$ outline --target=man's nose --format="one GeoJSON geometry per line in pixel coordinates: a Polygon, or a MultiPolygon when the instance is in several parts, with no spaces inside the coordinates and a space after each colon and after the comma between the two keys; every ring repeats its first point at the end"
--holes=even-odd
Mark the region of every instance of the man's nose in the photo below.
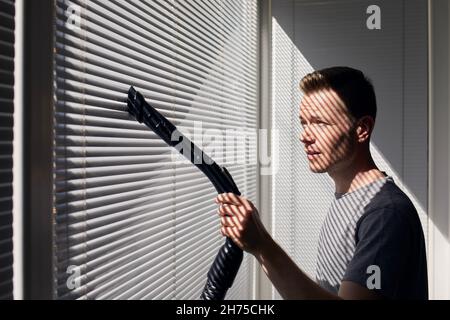
{"type": "Polygon", "coordinates": [[[315,140],[314,136],[312,135],[311,130],[307,125],[305,125],[302,130],[300,136],[300,141],[305,144],[308,143],[313,143],[315,140]]]}

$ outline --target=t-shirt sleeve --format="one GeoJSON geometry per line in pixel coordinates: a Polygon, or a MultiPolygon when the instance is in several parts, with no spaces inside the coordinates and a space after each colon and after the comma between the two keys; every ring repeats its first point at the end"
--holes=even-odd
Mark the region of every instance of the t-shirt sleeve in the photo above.
{"type": "Polygon", "coordinates": [[[408,255],[410,250],[411,230],[408,224],[408,219],[404,213],[388,208],[383,208],[367,213],[362,217],[357,230],[357,242],[354,255],[347,268],[342,281],[352,281],[377,292],[387,299],[392,299],[396,297],[399,290],[399,286],[402,272],[407,268],[408,255]]]}

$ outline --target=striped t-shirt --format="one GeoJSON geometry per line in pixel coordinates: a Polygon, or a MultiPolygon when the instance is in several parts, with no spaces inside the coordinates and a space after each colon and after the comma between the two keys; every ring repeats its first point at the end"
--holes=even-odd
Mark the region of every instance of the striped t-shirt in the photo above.
{"type": "Polygon", "coordinates": [[[417,212],[409,198],[396,185],[392,177],[386,176],[352,192],[340,194],[336,193],[320,231],[316,269],[316,280],[318,284],[332,293],[337,294],[342,280],[354,281],[365,287],[368,275],[366,271],[370,265],[376,265],[381,271],[381,288],[377,288],[382,296],[394,299],[399,298],[428,299],[427,284],[427,273],[425,247],[423,232],[417,212]]]}

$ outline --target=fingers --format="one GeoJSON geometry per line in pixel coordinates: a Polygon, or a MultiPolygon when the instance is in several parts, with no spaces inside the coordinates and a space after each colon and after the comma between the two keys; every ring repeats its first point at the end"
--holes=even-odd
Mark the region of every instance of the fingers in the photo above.
{"type": "Polygon", "coordinates": [[[216,199],[218,199],[218,204],[220,204],[219,210],[219,214],[221,215],[225,215],[236,216],[242,221],[245,215],[245,210],[237,198],[232,198],[225,194],[221,194],[223,195],[219,195],[216,199]]]}
{"type": "Polygon", "coordinates": [[[223,204],[221,204],[218,209],[218,214],[221,216],[233,216],[236,214],[233,212],[237,209],[232,209],[229,205],[223,204]]]}
{"type": "Polygon", "coordinates": [[[243,231],[244,229],[243,223],[235,216],[222,216],[220,220],[223,227],[234,228],[234,229],[239,231],[243,231]]]}
{"type": "Polygon", "coordinates": [[[245,249],[244,243],[248,240],[248,235],[252,233],[247,231],[252,222],[252,214],[258,212],[251,202],[244,197],[231,193],[222,193],[217,196],[214,203],[219,204],[218,214],[220,215],[221,227],[220,231],[222,235],[229,238],[242,249],[245,249]]]}
{"type": "Polygon", "coordinates": [[[232,217],[221,217],[221,223],[223,227],[235,227],[235,222],[234,222],[232,217]]]}
{"type": "Polygon", "coordinates": [[[226,225],[232,227],[236,227],[240,230],[244,229],[243,228],[243,224],[244,218],[237,208],[236,206],[228,205],[221,205],[218,210],[219,215],[223,218],[228,218],[224,220],[220,219],[228,224],[226,225]]]}
{"type": "Polygon", "coordinates": [[[223,194],[219,194],[216,198],[216,203],[221,204],[240,205],[241,205],[241,203],[233,193],[221,193],[223,194]]]}
{"type": "Polygon", "coordinates": [[[233,193],[228,193],[224,196],[227,197],[233,202],[236,202],[240,204],[242,206],[249,212],[253,211],[253,209],[251,205],[249,200],[244,197],[238,196],[233,193]]]}
{"type": "MultiPolygon", "coordinates": [[[[235,195],[234,193],[224,193],[218,195],[215,200],[216,204],[225,204],[229,205],[242,206],[246,211],[251,212],[255,210],[256,209],[253,204],[249,200],[244,197],[235,195]]],[[[245,214],[245,211],[241,213],[245,214]]]]}
{"type": "Polygon", "coordinates": [[[226,237],[231,238],[239,247],[243,248],[243,243],[241,242],[233,229],[234,228],[226,227],[222,227],[221,230],[221,234],[226,237]]]}
{"type": "Polygon", "coordinates": [[[241,209],[243,208],[233,205],[229,205],[225,204],[220,206],[218,210],[218,214],[222,217],[228,217],[232,218],[236,226],[238,226],[240,230],[241,229],[241,225],[245,219],[245,214],[241,209]]]}

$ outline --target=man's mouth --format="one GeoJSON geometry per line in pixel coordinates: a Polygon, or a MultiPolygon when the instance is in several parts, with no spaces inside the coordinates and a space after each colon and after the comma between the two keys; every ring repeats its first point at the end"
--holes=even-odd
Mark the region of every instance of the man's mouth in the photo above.
{"type": "Polygon", "coordinates": [[[311,155],[320,154],[320,152],[313,149],[305,149],[305,153],[306,151],[307,155],[311,155]]]}
{"type": "Polygon", "coordinates": [[[318,157],[321,153],[319,152],[307,152],[307,155],[308,159],[314,159],[318,157]]]}

